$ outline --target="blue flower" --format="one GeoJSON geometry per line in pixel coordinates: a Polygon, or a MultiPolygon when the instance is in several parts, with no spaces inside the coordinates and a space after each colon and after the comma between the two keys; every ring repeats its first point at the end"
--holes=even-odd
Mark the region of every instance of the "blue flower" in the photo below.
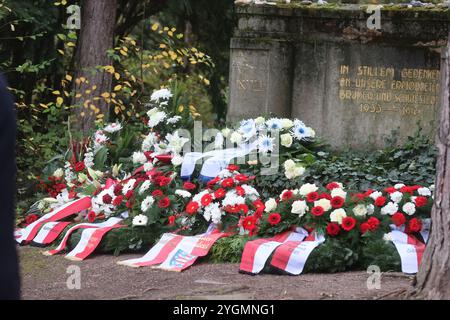
{"type": "Polygon", "coordinates": [[[269,130],[279,130],[283,128],[283,124],[281,119],[276,118],[272,118],[268,120],[267,120],[266,124],[269,130]]]}
{"type": "Polygon", "coordinates": [[[266,135],[262,136],[261,136],[258,141],[258,147],[261,152],[266,152],[270,151],[272,152],[274,147],[273,140],[274,142],[274,138],[271,138],[266,135]]]}

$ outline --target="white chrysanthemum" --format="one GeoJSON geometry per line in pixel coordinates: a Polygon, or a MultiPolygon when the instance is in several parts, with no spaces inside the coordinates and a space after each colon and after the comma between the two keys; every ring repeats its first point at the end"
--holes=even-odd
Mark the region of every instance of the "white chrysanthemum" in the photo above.
{"type": "Polygon", "coordinates": [[[270,212],[276,209],[277,205],[277,203],[275,199],[273,198],[268,199],[265,203],[265,212],[270,212]]]}
{"type": "Polygon", "coordinates": [[[132,156],[132,160],[133,164],[143,164],[147,162],[147,159],[144,153],[142,152],[134,152],[132,156]]]}
{"type": "Polygon", "coordinates": [[[302,123],[298,123],[292,128],[291,132],[294,137],[298,140],[303,140],[309,137],[310,136],[310,132],[309,132],[307,127],[302,123]]]}
{"type": "Polygon", "coordinates": [[[153,128],[163,121],[167,116],[167,114],[166,113],[162,111],[159,111],[154,114],[151,115],[148,122],[148,126],[151,128],[153,128]]]}
{"type": "Polygon", "coordinates": [[[151,150],[153,146],[158,140],[157,136],[154,132],[150,132],[143,141],[142,144],[142,151],[146,152],[151,150]]]}
{"type": "Polygon", "coordinates": [[[283,146],[288,148],[292,146],[293,140],[293,138],[291,134],[289,133],[285,133],[287,134],[282,134],[280,137],[280,144],[283,146]]]}
{"type": "Polygon", "coordinates": [[[298,214],[300,218],[301,217],[309,210],[309,208],[306,202],[306,201],[301,200],[297,200],[292,203],[292,206],[291,213],[298,214]]]}
{"type": "Polygon", "coordinates": [[[405,213],[409,215],[413,215],[416,211],[416,209],[415,204],[411,202],[408,202],[403,205],[402,209],[405,213]]]}
{"type": "Polygon", "coordinates": [[[153,197],[154,196],[148,196],[142,201],[141,206],[141,211],[145,213],[146,211],[150,209],[150,207],[154,204],[155,200],[153,197]]]}
{"type": "Polygon", "coordinates": [[[62,178],[64,175],[64,170],[61,168],[56,169],[53,173],[53,177],[58,178],[62,178]]]}
{"type": "Polygon", "coordinates": [[[417,191],[419,195],[424,196],[431,196],[431,194],[432,194],[430,189],[425,187],[422,187],[417,190],[417,191]]]}
{"type": "Polygon", "coordinates": [[[159,102],[162,100],[169,100],[173,95],[169,89],[163,88],[164,89],[157,90],[153,92],[150,98],[151,101],[155,102],[159,102]]]}
{"type": "Polygon", "coordinates": [[[183,198],[189,198],[193,195],[191,193],[185,190],[179,189],[178,188],[175,192],[175,194],[182,197],[183,198]]]}
{"type": "Polygon", "coordinates": [[[250,196],[252,195],[259,196],[259,192],[253,187],[249,185],[245,184],[241,185],[241,186],[244,190],[246,195],[250,196]]]}
{"type": "Polygon", "coordinates": [[[381,214],[384,215],[392,215],[398,212],[398,204],[393,202],[389,202],[388,204],[384,206],[381,210],[381,214]]]}
{"type": "Polygon", "coordinates": [[[344,209],[340,208],[341,209],[337,209],[331,212],[330,216],[330,220],[331,222],[335,222],[339,224],[342,224],[342,220],[346,217],[347,217],[346,213],[344,209]]]}
{"type": "Polygon", "coordinates": [[[323,198],[325,199],[320,199],[314,202],[314,206],[319,206],[321,207],[326,211],[330,210],[332,208],[330,200],[323,198]]]}
{"type": "Polygon", "coordinates": [[[283,123],[281,119],[276,118],[272,118],[266,121],[266,125],[268,130],[279,130],[283,128],[283,123]]]}
{"type": "Polygon", "coordinates": [[[258,147],[261,152],[266,153],[270,151],[271,152],[273,151],[274,147],[274,142],[273,144],[274,139],[266,135],[265,135],[258,137],[258,147]]]}
{"type": "Polygon", "coordinates": [[[243,139],[242,135],[237,132],[233,132],[232,134],[231,132],[230,138],[230,142],[234,144],[239,144],[241,143],[243,139]]]}
{"type": "Polygon", "coordinates": [[[144,171],[147,172],[151,171],[154,167],[152,163],[150,162],[146,162],[144,165],[144,171]]]}
{"type": "Polygon", "coordinates": [[[402,192],[396,191],[390,194],[390,196],[391,200],[396,203],[400,203],[403,197],[403,194],[401,193],[402,192]]]}
{"type": "Polygon", "coordinates": [[[215,224],[219,224],[221,221],[222,214],[223,214],[219,207],[219,204],[217,203],[212,203],[206,207],[203,215],[206,221],[210,221],[214,223],[215,224]]]}
{"type": "Polygon", "coordinates": [[[181,137],[180,138],[179,134],[177,130],[174,134],[167,134],[165,138],[168,142],[167,146],[167,150],[177,154],[181,153],[182,150],[184,145],[188,142],[189,142],[189,138],[181,137]]]}
{"type": "Polygon", "coordinates": [[[179,122],[182,118],[181,116],[174,116],[172,117],[168,119],[167,118],[167,123],[170,124],[175,124],[179,122]]]}
{"type": "Polygon", "coordinates": [[[135,226],[146,226],[148,222],[148,217],[144,215],[140,214],[140,215],[135,216],[132,221],[132,225],[135,226]]]}
{"type": "Polygon", "coordinates": [[[183,163],[183,159],[184,160],[182,156],[178,154],[177,154],[172,158],[171,163],[175,166],[179,166],[183,163]]]}
{"type": "Polygon", "coordinates": [[[123,187],[122,191],[123,195],[126,195],[128,192],[133,190],[134,188],[134,184],[136,183],[136,179],[130,179],[123,187]]]}
{"type": "Polygon", "coordinates": [[[150,188],[151,184],[150,180],[145,180],[147,181],[144,181],[140,187],[139,192],[139,194],[142,194],[150,188]]]}
{"type": "Polygon", "coordinates": [[[314,184],[307,183],[307,184],[302,185],[299,189],[299,191],[300,195],[305,196],[312,192],[314,192],[318,190],[318,187],[314,184]]]}
{"type": "Polygon", "coordinates": [[[366,206],[362,204],[360,204],[356,206],[352,210],[355,215],[355,216],[362,217],[366,215],[368,211],[366,206]]]}
{"type": "Polygon", "coordinates": [[[110,123],[110,124],[106,126],[103,130],[109,133],[114,133],[121,130],[122,129],[122,125],[119,123],[110,123]]]}
{"type": "Polygon", "coordinates": [[[347,194],[348,193],[343,190],[344,189],[338,188],[333,188],[335,189],[331,190],[331,193],[330,193],[332,197],[336,197],[338,196],[343,198],[344,199],[346,198],[347,194]]]}
{"type": "Polygon", "coordinates": [[[255,136],[257,132],[255,122],[253,119],[248,119],[246,120],[242,120],[240,124],[240,129],[239,127],[238,131],[246,140],[248,140],[254,136],[255,136]]]}
{"type": "Polygon", "coordinates": [[[222,206],[226,207],[227,206],[233,206],[243,204],[245,204],[245,199],[241,196],[237,195],[235,191],[234,190],[232,191],[227,192],[223,200],[222,201],[222,206]]]}

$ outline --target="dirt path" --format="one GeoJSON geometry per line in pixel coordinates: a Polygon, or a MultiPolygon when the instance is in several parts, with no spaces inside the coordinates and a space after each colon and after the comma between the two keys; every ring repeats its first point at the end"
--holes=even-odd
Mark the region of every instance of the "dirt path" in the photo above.
{"type": "Polygon", "coordinates": [[[125,255],[118,257],[107,255],[98,255],[80,263],[67,260],[60,256],[49,257],[42,255],[42,249],[23,247],[19,249],[22,268],[22,295],[24,299],[364,299],[391,298],[390,292],[397,292],[407,288],[411,283],[411,278],[399,273],[383,273],[381,280],[381,290],[368,290],[366,285],[368,274],[364,272],[353,272],[334,274],[307,274],[295,277],[289,276],[265,275],[253,276],[238,274],[238,264],[198,264],[181,273],[156,270],[149,267],[138,269],[117,265],[117,261],[133,258],[140,255],[125,255]],[[66,269],[72,265],[80,266],[81,275],[81,289],[68,290],[66,282],[69,276],[66,269]]]}

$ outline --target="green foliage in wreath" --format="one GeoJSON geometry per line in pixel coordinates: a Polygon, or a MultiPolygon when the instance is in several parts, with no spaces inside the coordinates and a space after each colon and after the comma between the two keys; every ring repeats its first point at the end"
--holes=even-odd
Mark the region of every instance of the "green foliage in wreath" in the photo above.
{"type": "Polygon", "coordinates": [[[228,237],[222,238],[217,241],[212,248],[208,260],[215,263],[238,263],[241,261],[242,253],[244,249],[245,245],[251,238],[243,236],[237,235],[228,237]]]}
{"type": "Polygon", "coordinates": [[[401,260],[397,250],[392,242],[386,241],[382,239],[374,239],[370,241],[365,241],[362,245],[360,251],[360,259],[359,263],[362,268],[367,269],[370,265],[375,265],[379,267],[381,271],[401,271],[401,260]]]}

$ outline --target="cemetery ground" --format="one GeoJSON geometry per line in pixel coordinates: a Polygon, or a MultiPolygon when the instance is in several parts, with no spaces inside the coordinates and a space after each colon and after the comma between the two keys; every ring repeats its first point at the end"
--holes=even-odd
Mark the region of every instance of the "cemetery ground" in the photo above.
{"type": "Polygon", "coordinates": [[[117,265],[117,261],[138,257],[138,254],[126,254],[116,257],[109,255],[96,255],[82,262],[75,262],[65,259],[62,255],[49,257],[42,254],[44,249],[29,247],[19,247],[21,262],[22,284],[22,299],[103,299],[120,300],[143,299],[202,300],[215,299],[219,300],[312,299],[400,299],[412,283],[413,277],[396,272],[382,272],[380,289],[367,290],[367,281],[369,274],[364,271],[358,271],[330,274],[305,274],[298,276],[263,275],[253,276],[238,273],[239,264],[223,264],[199,263],[181,273],[159,270],[148,267],[138,269],[117,265]],[[67,289],[67,279],[71,276],[67,272],[67,268],[73,265],[80,266],[81,282],[81,289],[67,289]]]}

